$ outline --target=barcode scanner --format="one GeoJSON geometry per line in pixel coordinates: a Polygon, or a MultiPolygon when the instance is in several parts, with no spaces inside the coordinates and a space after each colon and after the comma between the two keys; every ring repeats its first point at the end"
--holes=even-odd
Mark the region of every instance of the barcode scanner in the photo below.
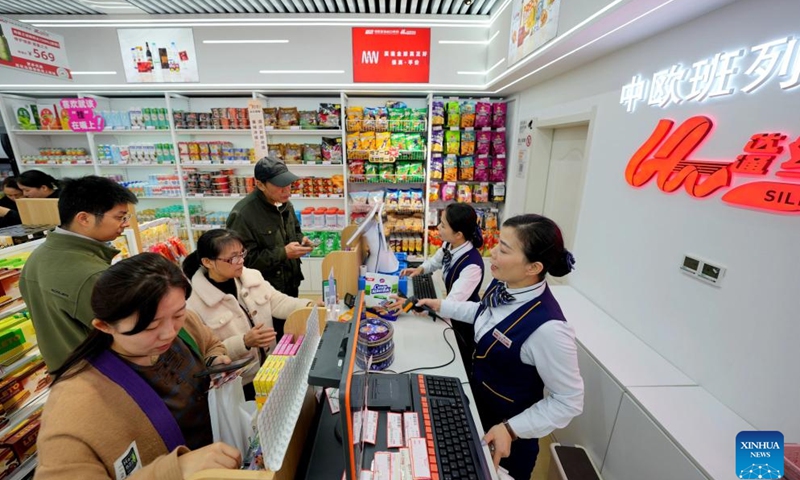
{"type": "Polygon", "coordinates": [[[419,312],[425,312],[432,317],[434,321],[441,318],[433,309],[427,306],[420,306],[416,305],[419,300],[414,296],[407,298],[401,307],[402,313],[407,313],[412,310],[419,312]]]}

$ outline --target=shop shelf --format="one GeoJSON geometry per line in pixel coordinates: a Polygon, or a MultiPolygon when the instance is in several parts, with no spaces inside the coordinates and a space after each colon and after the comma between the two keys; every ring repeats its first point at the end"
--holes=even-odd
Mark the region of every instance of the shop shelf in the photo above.
{"type": "Polygon", "coordinates": [[[86,136],[86,132],[76,132],[69,130],[29,130],[15,129],[10,131],[15,135],[39,135],[62,136],[86,136]]]}
{"type": "Polygon", "coordinates": [[[251,136],[251,129],[175,129],[176,134],[181,135],[222,135],[251,136]]]}
{"type": "Polygon", "coordinates": [[[173,169],[177,166],[174,164],[169,164],[165,163],[159,164],[140,164],[132,163],[126,164],[102,163],[97,164],[102,168],[169,168],[173,169]]]}
{"type": "Polygon", "coordinates": [[[90,132],[96,135],[110,136],[129,135],[170,135],[170,129],[150,129],[130,130],[124,129],[126,130],[104,130],[101,132],[90,132]]]}
{"type": "Polygon", "coordinates": [[[24,478],[34,470],[38,464],[38,454],[34,454],[29,457],[18,467],[14,470],[8,478],[8,480],[19,480],[24,478]]]}
{"type": "Polygon", "coordinates": [[[47,163],[42,164],[32,163],[23,163],[19,165],[26,168],[60,168],[83,167],[93,167],[94,165],[93,163],[73,164],[47,163]]]}

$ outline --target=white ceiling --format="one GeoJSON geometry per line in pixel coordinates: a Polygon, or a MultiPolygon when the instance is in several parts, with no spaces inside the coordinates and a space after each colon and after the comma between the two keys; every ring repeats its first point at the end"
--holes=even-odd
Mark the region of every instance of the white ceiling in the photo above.
{"type": "Polygon", "coordinates": [[[144,14],[156,15],[195,14],[203,15],[292,13],[327,14],[378,13],[417,15],[487,15],[492,13],[492,9],[500,6],[501,0],[0,0],[0,14],[81,15],[107,15],[144,14]]]}

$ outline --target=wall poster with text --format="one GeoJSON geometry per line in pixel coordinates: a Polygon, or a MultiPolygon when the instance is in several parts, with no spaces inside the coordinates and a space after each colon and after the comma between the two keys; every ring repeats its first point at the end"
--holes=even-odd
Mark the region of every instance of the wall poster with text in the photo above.
{"type": "Polygon", "coordinates": [[[536,50],[556,36],[557,32],[559,10],[561,0],[512,0],[511,6],[512,8],[511,25],[508,61],[509,65],[513,64],[536,50]]]}
{"type": "Polygon", "coordinates": [[[118,29],[118,36],[127,83],[178,83],[199,82],[199,77],[194,43],[193,32],[191,28],[158,28],[154,29],[118,29]]]}

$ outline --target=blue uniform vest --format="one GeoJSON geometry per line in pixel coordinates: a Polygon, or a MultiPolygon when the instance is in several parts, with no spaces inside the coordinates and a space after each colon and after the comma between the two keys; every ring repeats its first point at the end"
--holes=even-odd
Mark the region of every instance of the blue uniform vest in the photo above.
{"type": "MultiPolygon", "coordinates": [[[[449,269],[444,276],[445,284],[447,292],[449,293],[463,270],[470,265],[475,265],[479,267],[483,278],[484,273],[484,263],[479,251],[475,248],[471,248],[466,254],[462,255],[459,259],[452,262],[449,269]]],[[[480,282],[475,288],[471,295],[467,300],[479,303],[480,299],[479,293],[481,285],[480,282]]],[[[449,245],[445,244],[444,248],[449,248],[449,245]]]]}
{"type": "MultiPolygon", "coordinates": [[[[551,320],[566,321],[559,305],[546,285],[543,293],[538,297],[522,305],[479,339],[473,359],[473,390],[483,426],[487,429],[522,412],[543,398],[544,385],[535,367],[523,363],[520,358],[522,345],[544,323],[551,320]],[[496,329],[512,342],[508,348],[492,334],[496,329]]],[[[486,296],[499,284],[495,279],[486,290],[486,296]]]]}
{"type": "MultiPolygon", "coordinates": [[[[474,325],[466,322],[454,321],[452,324],[453,330],[457,333],[456,337],[458,349],[468,377],[471,378],[472,368],[472,358],[475,348],[475,340],[474,325]]],[[[484,274],[484,263],[479,251],[475,248],[473,248],[456,260],[452,261],[449,269],[444,274],[445,284],[448,294],[464,269],[471,265],[477,265],[480,269],[482,279],[484,274]]],[[[482,282],[480,282],[475,288],[468,300],[468,301],[479,302],[481,298],[479,294],[482,282]]],[[[449,244],[445,244],[443,248],[449,248],[449,244]]]]}

